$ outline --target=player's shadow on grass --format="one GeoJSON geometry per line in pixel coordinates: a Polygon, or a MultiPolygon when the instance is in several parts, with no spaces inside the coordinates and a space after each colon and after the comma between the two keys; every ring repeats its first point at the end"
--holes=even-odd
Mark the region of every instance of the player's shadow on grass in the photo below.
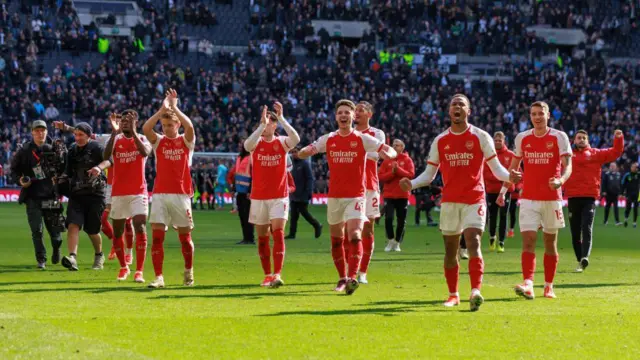
{"type": "Polygon", "coordinates": [[[398,307],[376,308],[347,309],[331,310],[312,310],[290,311],[286,311],[269,314],[260,314],[254,316],[264,317],[287,316],[305,315],[322,316],[328,316],[363,315],[370,315],[393,316],[405,313],[411,313],[417,311],[411,307],[403,306],[398,307]]]}
{"type": "Polygon", "coordinates": [[[270,292],[250,293],[215,294],[190,294],[186,295],[178,294],[167,294],[161,295],[151,298],[153,300],[181,299],[198,298],[206,298],[210,299],[223,298],[235,298],[247,300],[259,300],[265,297],[280,297],[287,296],[285,297],[296,296],[321,296],[324,291],[311,290],[290,292],[280,292],[276,290],[270,292]]]}
{"type": "Polygon", "coordinates": [[[627,286],[629,287],[640,286],[640,283],[594,283],[588,284],[570,283],[565,284],[558,284],[553,286],[559,289],[565,288],[566,289],[582,289],[591,288],[612,287],[623,287],[627,286]]]}
{"type": "MultiPolygon", "coordinates": [[[[8,282],[4,282],[0,283],[0,286],[33,285],[37,285],[60,284],[76,284],[79,282],[76,280],[57,280],[53,281],[24,281],[8,282]]],[[[82,283],[91,282],[103,282],[103,279],[84,279],[82,283]]],[[[69,271],[66,268],[65,271],[69,271]]]]}
{"type": "Polygon", "coordinates": [[[45,270],[38,269],[36,266],[26,265],[0,265],[0,273],[24,272],[43,273],[50,272],[69,271],[62,268],[55,269],[57,268],[48,268],[45,270]]]}

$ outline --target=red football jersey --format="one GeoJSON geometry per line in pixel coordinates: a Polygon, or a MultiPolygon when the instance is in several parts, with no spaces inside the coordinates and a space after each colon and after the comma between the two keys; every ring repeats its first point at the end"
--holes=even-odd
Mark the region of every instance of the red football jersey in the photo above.
{"type": "Polygon", "coordinates": [[[163,135],[157,135],[157,139],[153,147],[155,153],[156,163],[156,174],[153,191],[158,194],[180,194],[193,195],[192,181],[190,171],[190,167],[192,163],[192,158],[195,141],[189,144],[183,134],[175,138],[169,138],[163,135]]]}
{"type": "MultiPolygon", "coordinates": [[[[378,162],[379,157],[377,152],[367,152],[366,171],[366,190],[379,191],[378,162]]],[[[361,133],[369,135],[384,143],[386,138],[384,132],[381,130],[373,127],[369,127],[368,129],[361,131],[361,133]]]]}
{"type": "MultiPolygon", "coordinates": [[[[134,138],[127,138],[122,134],[118,134],[114,142],[114,146],[112,155],[114,163],[112,169],[113,175],[112,196],[142,195],[147,193],[145,173],[146,156],[141,155],[136,146],[134,138]]],[[[144,136],[139,135],[140,139],[146,143],[148,142],[144,136]]]]}
{"type": "Polygon", "coordinates": [[[562,163],[561,158],[564,156],[572,156],[572,152],[568,136],[564,132],[550,128],[545,135],[539,137],[535,135],[533,129],[518,134],[515,140],[515,156],[523,160],[526,172],[523,176],[523,187],[521,198],[530,200],[549,201],[562,200],[561,188],[553,191],[549,186],[549,180],[554,177],[560,178],[561,174],[562,163]]]}
{"type": "Polygon", "coordinates": [[[268,143],[262,136],[258,141],[258,143],[251,153],[252,167],[252,177],[251,200],[262,200],[286,198],[289,194],[287,171],[287,153],[290,149],[286,142],[287,137],[283,136],[278,136],[268,143]]]}
{"type": "Polygon", "coordinates": [[[365,177],[366,158],[368,152],[379,152],[384,144],[383,142],[369,135],[353,130],[349,135],[345,136],[340,135],[337,131],[325,135],[319,138],[312,146],[318,153],[326,152],[327,156],[330,175],[329,178],[329,198],[352,198],[363,197],[365,194],[365,177]]]}
{"type": "MultiPolygon", "coordinates": [[[[485,189],[487,193],[492,194],[498,194],[502,188],[503,182],[495,177],[489,166],[485,162],[483,175],[485,184],[485,189]]],[[[516,157],[514,153],[505,147],[501,149],[496,151],[498,161],[507,169],[509,168],[513,158],[516,157]]],[[[510,192],[515,189],[513,183],[508,190],[510,192]]]]}
{"type": "Polygon", "coordinates": [[[468,129],[458,135],[449,129],[436,137],[431,146],[428,163],[439,168],[442,174],[443,185],[442,196],[442,203],[448,203],[477,204],[485,201],[485,190],[483,178],[483,166],[485,162],[491,160],[496,154],[493,141],[489,134],[473,125],[469,125],[468,129]]]}

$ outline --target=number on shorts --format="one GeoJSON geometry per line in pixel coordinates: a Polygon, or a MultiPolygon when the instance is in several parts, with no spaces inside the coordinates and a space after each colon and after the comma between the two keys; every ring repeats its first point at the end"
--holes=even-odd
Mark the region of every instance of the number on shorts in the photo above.
{"type": "Polygon", "coordinates": [[[372,200],[372,206],[374,207],[378,207],[378,198],[376,197],[375,196],[372,200]]]}
{"type": "Polygon", "coordinates": [[[483,205],[480,205],[478,209],[477,214],[480,216],[484,216],[485,214],[484,208],[483,205]]]}
{"type": "Polygon", "coordinates": [[[355,206],[355,210],[357,211],[361,211],[362,207],[361,208],[361,204],[360,202],[356,202],[355,206]]]}
{"type": "Polygon", "coordinates": [[[563,214],[562,210],[555,210],[554,209],[557,220],[562,220],[563,218],[563,214]]]}

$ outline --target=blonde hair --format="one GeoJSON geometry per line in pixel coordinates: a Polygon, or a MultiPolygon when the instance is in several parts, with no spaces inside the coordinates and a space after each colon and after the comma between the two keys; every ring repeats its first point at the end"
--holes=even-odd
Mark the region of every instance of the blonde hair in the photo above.
{"type": "Polygon", "coordinates": [[[503,138],[503,139],[505,138],[505,134],[501,131],[498,131],[494,133],[494,138],[503,138]]]}
{"type": "Polygon", "coordinates": [[[549,106],[546,102],[542,101],[536,101],[530,105],[530,110],[534,107],[541,107],[546,113],[550,113],[549,106]]]}
{"type": "Polygon", "coordinates": [[[355,111],[356,106],[354,102],[348,99],[342,99],[338,101],[335,106],[335,110],[337,111],[339,107],[344,106],[345,106],[349,107],[352,111],[355,111]]]}

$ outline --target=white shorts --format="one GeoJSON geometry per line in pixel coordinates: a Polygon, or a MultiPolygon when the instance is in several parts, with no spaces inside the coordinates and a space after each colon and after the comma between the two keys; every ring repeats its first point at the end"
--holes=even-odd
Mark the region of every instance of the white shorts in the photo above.
{"type": "Polygon", "coordinates": [[[270,224],[271,220],[278,219],[288,219],[289,207],[289,197],[285,198],[264,200],[251,200],[251,204],[249,216],[249,222],[255,225],[266,225],[270,224]]]}
{"type": "Polygon", "coordinates": [[[524,199],[520,199],[519,223],[521,232],[528,231],[537,231],[541,227],[545,233],[553,234],[557,233],[557,230],[565,227],[565,223],[563,213],[562,201],[558,200],[546,201],[540,201],[524,199]]]}
{"type": "Polygon", "coordinates": [[[154,194],[152,199],[150,219],[150,223],[155,224],[164,224],[166,227],[173,226],[181,228],[184,227],[194,228],[191,207],[191,200],[189,195],[183,194],[154,194]]]}
{"type": "Polygon", "coordinates": [[[476,228],[484,231],[486,219],[486,204],[484,203],[473,204],[453,203],[441,203],[440,220],[440,229],[443,235],[449,236],[461,234],[465,229],[472,228],[476,228]]]}
{"type": "Polygon", "coordinates": [[[111,199],[112,185],[107,185],[105,189],[105,200],[107,205],[110,205],[111,203],[111,199]]]}
{"type": "Polygon", "coordinates": [[[111,219],[127,219],[137,215],[148,215],[148,199],[147,194],[143,195],[112,196],[112,199],[110,215],[111,219]]]}
{"type": "Polygon", "coordinates": [[[368,219],[373,219],[380,218],[380,195],[379,191],[366,190],[366,209],[365,214],[368,219]]]}
{"type": "Polygon", "coordinates": [[[368,219],[365,212],[365,197],[359,197],[357,198],[329,198],[327,205],[327,220],[330,226],[351,220],[356,219],[367,221],[368,219]]]}

